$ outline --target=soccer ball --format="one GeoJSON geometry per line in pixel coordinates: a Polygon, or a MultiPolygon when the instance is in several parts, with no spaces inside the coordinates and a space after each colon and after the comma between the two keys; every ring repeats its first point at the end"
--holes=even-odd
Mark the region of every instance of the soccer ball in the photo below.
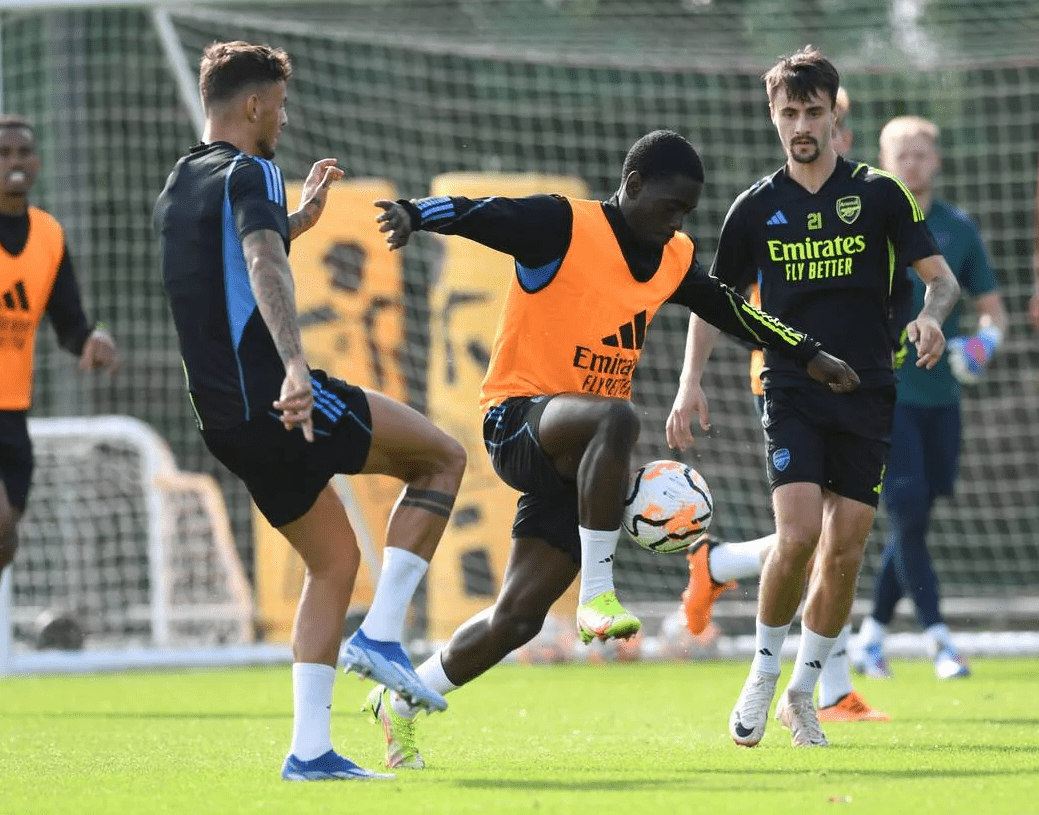
{"type": "Polygon", "coordinates": [[[645,549],[661,553],[677,552],[686,548],[694,538],[707,530],[713,515],[713,500],[706,481],[695,469],[676,461],[659,460],[650,462],[638,468],[632,473],[623,509],[622,525],[634,541],[645,549]]]}

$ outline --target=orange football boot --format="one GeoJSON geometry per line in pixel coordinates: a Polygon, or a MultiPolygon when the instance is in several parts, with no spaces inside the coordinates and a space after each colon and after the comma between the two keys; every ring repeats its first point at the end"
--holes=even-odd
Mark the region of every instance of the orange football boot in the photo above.
{"type": "Polygon", "coordinates": [[[865,721],[886,722],[891,720],[891,716],[870,706],[858,692],[853,691],[840,698],[835,704],[825,707],[820,707],[817,712],[819,722],[850,722],[865,721]]]}
{"type": "Polygon", "coordinates": [[[736,588],[736,582],[718,583],[712,578],[709,571],[709,551],[718,544],[705,533],[688,548],[687,557],[689,572],[689,582],[682,594],[683,607],[688,630],[695,636],[702,634],[710,621],[713,605],[722,592],[736,588]]]}

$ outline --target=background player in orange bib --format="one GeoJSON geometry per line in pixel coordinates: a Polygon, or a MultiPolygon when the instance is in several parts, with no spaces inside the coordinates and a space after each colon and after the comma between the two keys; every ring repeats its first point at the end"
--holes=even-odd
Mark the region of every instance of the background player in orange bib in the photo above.
{"type": "Polygon", "coordinates": [[[9,114],[0,116],[0,574],[13,559],[17,548],[17,525],[25,510],[33,468],[32,449],[27,427],[27,413],[31,405],[34,345],[37,328],[44,314],[49,316],[61,346],[79,357],[79,369],[116,372],[120,360],[112,336],[99,324],[92,326],[86,318],[62,226],[51,215],[27,202],[41,164],[36,148],[34,127],[28,119],[9,114]]]}

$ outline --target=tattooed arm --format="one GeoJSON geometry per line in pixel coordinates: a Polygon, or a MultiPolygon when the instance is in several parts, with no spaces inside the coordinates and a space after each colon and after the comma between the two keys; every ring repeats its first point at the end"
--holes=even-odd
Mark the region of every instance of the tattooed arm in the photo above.
{"type": "Polygon", "coordinates": [[[924,304],[918,315],[906,327],[908,340],[916,345],[918,356],[917,367],[933,368],[945,350],[945,339],[941,327],[960,297],[960,288],[955,276],[942,255],[933,255],[916,261],[911,265],[926,286],[924,304]]]}
{"type": "Polygon", "coordinates": [[[288,216],[290,239],[293,240],[313,226],[321,216],[327,199],[328,190],[333,183],[343,178],[345,172],[336,165],[338,160],[332,157],[317,161],[312,167],[303,185],[299,208],[288,216]]]}
{"type": "Polygon", "coordinates": [[[312,418],[313,396],[308,367],[304,356],[295,303],[294,283],[285,250],[283,236],[272,230],[262,229],[247,233],[242,243],[251,286],[258,308],[286,370],[279,400],[272,404],[280,412],[283,425],[290,430],[299,424],[308,442],[313,440],[312,418]]]}

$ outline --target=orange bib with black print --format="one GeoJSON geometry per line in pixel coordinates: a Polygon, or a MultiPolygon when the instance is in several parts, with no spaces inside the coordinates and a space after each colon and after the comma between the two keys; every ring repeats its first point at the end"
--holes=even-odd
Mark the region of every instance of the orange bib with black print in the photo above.
{"type": "Polygon", "coordinates": [[[51,215],[37,208],[29,207],[29,237],[24,248],[17,256],[11,256],[0,246],[0,410],[27,410],[31,405],[34,343],[37,327],[45,311],[63,255],[64,239],[62,227],[51,215]]]}
{"type": "Polygon", "coordinates": [[[537,291],[524,290],[518,274],[511,281],[494,344],[491,361],[481,391],[481,410],[486,411],[510,397],[576,393],[626,399],[631,398],[631,381],[650,322],[661,305],[673,294],[691,266],[695,245],[685,233],[677,232],[664,248],[659,268],[647,283],[634,279],[600,202],[569,199],[573,214],[572,241],[555,275],[537,291]]]}

